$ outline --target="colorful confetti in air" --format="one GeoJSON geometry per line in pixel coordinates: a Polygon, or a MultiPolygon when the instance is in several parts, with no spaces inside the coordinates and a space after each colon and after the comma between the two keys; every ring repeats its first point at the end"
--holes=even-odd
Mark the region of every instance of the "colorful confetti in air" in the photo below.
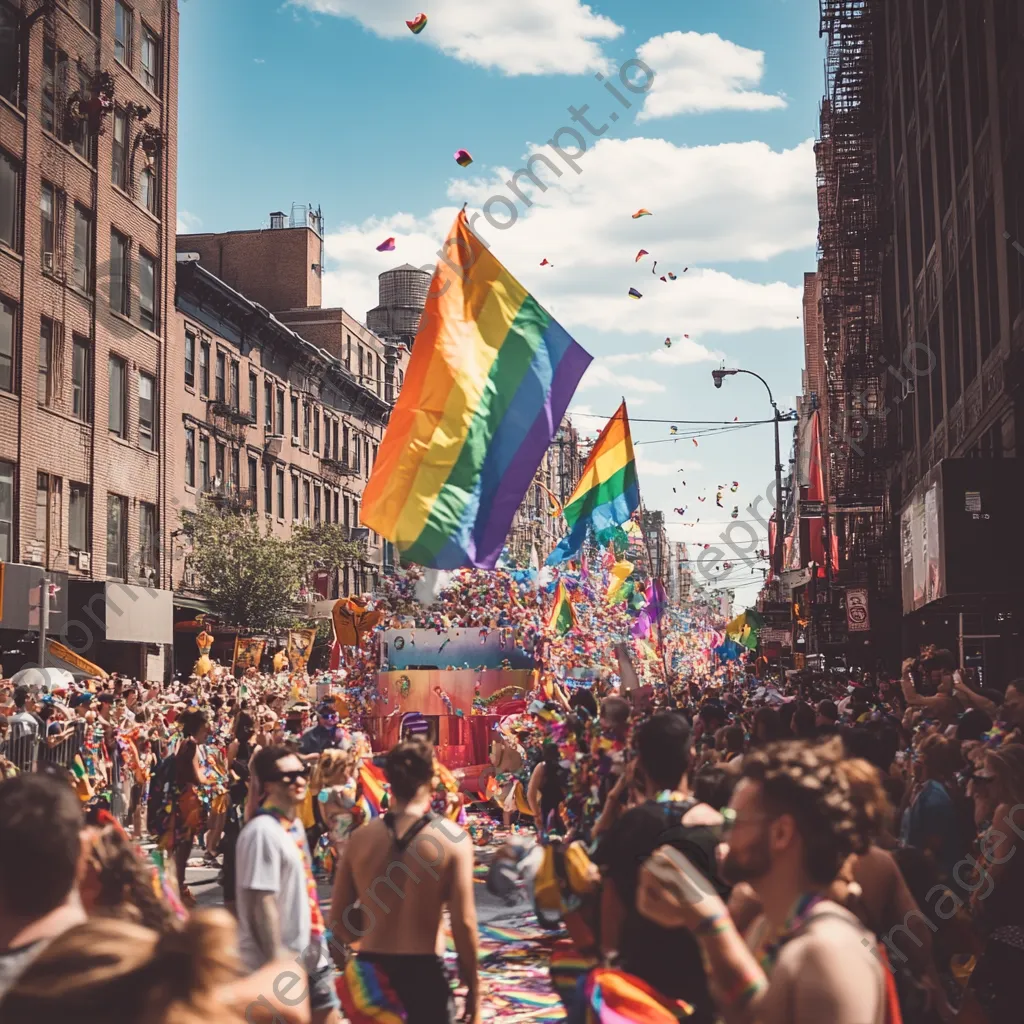
{"type": "Polygon", "coordinates": [[[641,208],[632,215],[632,219],[638,219],[644,216],[652,216],[651,212],[644,208],[641,208]]]}
{"type": "Polygon", "coordinates": [[[642,298],[642,294],[638,290],[634,288],[630,288],[628,294],[630,297],[638,300],[642,298]]]}
{"type": "Polygon", "coordinates": [[[419,34],[424,30],[428,22],[428,19],[425,13],[419,13],[414,19],[405,21],[412,34],[419,34]]]}
{"type": "Polygon", "coordinates": [[[648,250],[640,249],[637,254],[635,258],[635,262],[639,262],[644,256],[649,255],[648,250]]]}
{"type": "Polygon", "coordinates": [[[462,167],[466,167],[473,163],[473,159],[470,153],[464,149],[460,149],[455,152],[454,157],[455,161],[462,167]]]}
{"type": "Polygon", "coordinates": [[[387,252],[394,251],[396,247],[396,242],[394,237],[389,237],[376,247],[376,251],[381,252],[387,252]]]}

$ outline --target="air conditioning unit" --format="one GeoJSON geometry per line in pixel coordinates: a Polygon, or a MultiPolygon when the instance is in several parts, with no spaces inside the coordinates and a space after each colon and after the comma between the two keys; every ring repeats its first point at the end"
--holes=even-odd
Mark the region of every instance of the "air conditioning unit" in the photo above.
{"type": "Polygon", "coordinates": [[[54,273],[54,254],[51,252],[43,252],[42,256],[43,270],[49,273],[54,273]]]}
{"type": "Polygon", "coordinates": [[[82,551],[78,553],[78,568],[82,571],[89,571],[91,564],[91,556],[89,552],[82,551]]]}

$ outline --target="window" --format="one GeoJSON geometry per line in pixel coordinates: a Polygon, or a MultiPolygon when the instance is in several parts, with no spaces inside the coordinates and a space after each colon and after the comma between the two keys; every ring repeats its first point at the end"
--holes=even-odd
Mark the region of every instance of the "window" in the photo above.
{"type": "Polygon", "coordinates": [[[210,363],[210,343],[203,341],[200,346],[200,361],[199,365],[200,381],[200,393],[202,397],[208,398],[210,394],[210,377],[209,373],[210,363]]]}
{"type": "Polygon", "coordinates": [[[216,352],[215,387],[214,397],[217,402],[225,402],[226,388],[225,376],[226,372],[226,358],[225,353],[220,351],[216,352]]]}
{"type": "Polygon", "coordinates": [[[128,178],[127,165],[128,143],[128,115],[123,109],[115,109],[113,116],[112,149],[112,184],[125,190],[128,178]]]}
{"type": "Polygon", "coordinates": [[[258,470],[257,459],[253,456],[248,456],[248,489],[255,499],[258,485],[258,470]]]}
{"type": "MultiPolygon", "coordinates": [[[[94,143],[96,136],[92,133],[89,120],[68,117],[63,118],[63,141],[72,146],[76,153],[91,164],[94,163],[94,143]]],[[[77,87],[80,95],[87,96],[91,91],[91,83],[85,72],[78,66],[77,87]]],[[[67,55],[61,52],[57,55],[62,74],[69,75],[74,64],[68,61],[67,55]]],[[[69,81],[68,88],[75,88],[69,81]]]]}
{"type": "Polygon", "coordinates": [[[185,484],[190,487],[195,487],[195,429],[188,426],[185,430],[185,484]]]}
{"type": "Polygon", "coordinates": [[[339,506],[340,496],[338,491],[334,491],[334,522],[337,523],[339,522],[339,506]]]}
{"type": "Polygon", "coordinates": [[[132,54],[132,42],[133,14],[132,9],[119,0],[115,0],[115,25],[114,34],[116,59],[126,66],[130,66],[132,54]]]}
{"type": "Polygon", "coordinates": [[[73,256],[73,283],[79,290],[92,295],[93,287],[92,258],[93,244],[93,219],[91,211],[75,203],[74,251],[73,256]]]}
{"type": "Polygon", "coordinates": [[[107,512],[107,577],[124,579],[126,574],[127,530],[127,497],[108,493],[107,512]]]}
{"type": "Polygon", "coordinates": [[[200,478],[201,488],[208,491],[210,482],[209,461],[209,438],[205,436],[201,436],[199,446],[200,478]]]}
{"type": "Polygon", "coordinates": [[[375,465],[378,453],[378,446],[375,442],[372,446],[372,462],[370,466],[371,471],[375,465]]]}
{"type": "MultiPolygon", "coordinates": [[[[23,37],[19,14],[16,8],[12,8],[0,3],[0,96],[17,106],[20,100],[20,82],[21,60],[20,44],[23,37]]],[[[0,551],[2,551],[2,542],[0,542],[0,551]]]]}
{"type": "Polygon", "coordinates": [[[291,425],[292,431],[291,435],[293,439],[298,439],[299,435],[299,404],[297,396],[291,395],[291,425]]]}
{"type": "Polygon", "coordinates": [[[319,410],[314,409],[313,414],[313,448],[314,452],[319,452],[320,448],[320,415],[319,410]]]}
{"type": "Polygon", "coordinates": [[[56,101],[56,79],[57,53],[54,41],[49,37],[44,37],[43,50],[41,120],[45,130],[52,133],[55,127],[56,101]]]}
{"type": "Polygon", "coordinates": [[[339,424],[338,420],[334,420],[332,425],[333,445],[334,457],[338,459],[340,450],[339,447],[339,424]]]}
{"type": "Polygon", "coordinates": [[[92,31],[95,32],[96,28],[96,4],[95,0],[76,0],[75,10],[79,21],[92,31]]]}
{"type": "Polygon", "coordinates": [[[269,516],[273,514],[273,482],[272,475],[273,471],[271,465],[267,464],[263,466],[264,484],[264,511],[269,516]]]}
{"type": "Polygon", "coordinates": [[[140,372],[138,381],[139,419],[139,443],[142,448],[149,451],[155,451],[157,438],[156,423],[155,417],[156,413],[156,382],[154,377],[148,374],[140,372]]]}
{"type": "Polygon", "coordinates": [[[15,388],[15,347],[16,305],[6,300],[0,299],[0,390],[4,391],[13,392],[15,388]]]}
{"type": "Polygon", "coordinates": [[[276,396],[276,434],[284,436],[285,407],[284,402],[285,396],[283,390],[278,390],[276,396]]]}
{"type": "Polygon", "coordinates": [[[196,338],[193,332],[186,330],[185,335],[185,351],[184,356],[185,364],[184,371],[186,387],[194,388],[195,384],[195,370],[196,338]]]}
{"type": "Polygon", "coordinates": [[[292,520],[298,520],[299,516],[299,482],[298,477],[293,474],[291,478],[291,494],[292,516],[292,520]]]}
{"type": "Polygon", "coordinates": [[[68,545],[70,550],[77,551],[90,551],[90,529],[91,507],[89,485],[71,482],[69,486],[69,500],[68,545]]]}
{"type": "Polygon", "coordinates": [[[129,316],[131,307],[129,286],[130,244],[127,237],[112,229],[111,233],[110,254],[110,305],[111,309],[125,316],[129,316]]]}
{"type": "Polygon", "coordinates": [[[44,272],[54,273],[56,268],[56,190],[50,183],[42,182],[40,197],[40,227],[41,265],[44,272]]]}
{"type": "Polygon", "coordinates": [[[126,397],[126,362],[121,357],[110,355],[108,362],[109,401],[108,418],[108,430],[115,435],[123,438],[127,436],[126,397]]]}
{"type": "Polygon", "coordinates": [[[72,371],[72,415],[85,422],[92,422],[92,388],[91,384],[92,354],[89,339],[73,334],[72,371]]]}
{"type": "Polygon", "coordinates": [[[351,373],[351,364],[352,346],[351,335],[347,333],[347,344],[345,361],[346,363],[346,367],[351,373]]]}
{"type": "Polygon", "coordinates": [[[358,527],[360,522],[359,515],[359,500],[354,497],[352,502],[353,510],[353,526],[358,527]]]}
{"type": "Polygon", "coordinates": [[[158,175],[156,169],[156,157],[152,166],[146,165],[140,173],[139,182],[139,201],[153,216],[159,216],[158,207],[159,192],[158,187],[158,175]]]}
{"type": "Polygon", "coordinates": [[[226,445],[219,442],[215,442],[215,459],[214,482],[216,487],[224,487],[225,479],[226,445]]]}
{"type": "Polygon", "coordinates": [[[358,345],[358,364],[359,382],[362,386],[364,382],[364,355],[362,347],[358,345]]]}
{"type": "Polygon", "coordinates": [[[310,448],[310,428],[311,412],[309,403],[303,403],[303,419],[302,442],[302,447],[306,449],[310,448]]]}
{"type": "Polygon", "coordinates": [[[364,459],[367,478],[369,477],[371,471],[370,448],[370,444],[368,440],[364,438],[364,459]]]}
{"type": "Polygon", "coordinates": [[[157,92],[159,80],[159,68],[160,46],[158,37],[144,24],[142,28],[140,55],[140,70],[143,83],[151,92],[157,92]]]}
{"type": "MultiPolygon", "coordinates": [[[[342,460],[348,465],[350,453],[349,428],[346,424],[343,429],[343,437],[342,460]]],[[[337,443],[335,446],[337,451],[337,443]]]]}
{"type": "Polygon", "coordinates": [[[0,462],[0,562],[13,561],[14,545],[14,511],[15,507],[14,494],[15,466],[8,462],[0,462]]]}
{"type": "Polygon", "coordinates": [[[158,515],[156,506],[145,502],[139,502],[139,578],[155,581],[158,568],[158,550],[159,538],[158,515]]]}
{"type": "Polygon", "coordinates": [[[267,431],[273,434],[273,385],[269,378],[264,380],[264,421],[267,431]]]}
{"type": "Polygon", "coordinates": [[[277,502],[277,517],[283,520],[285,516],[285,496],[284,473],[284,469],[278,469],[276,482],[277,502]]]}
{"type": "Polygon", "coordinates": [[[239,408],[240,388],[240,377],[239,362],[232,360],[230,366],[230,405],[236,412],[239,408]]]}
{"type": "Polygon", "coordinates": [[[344,517],[343,522],[346,529],[350,526],[350,507],[349,498],[346,496],[343,503],[343,515],[344,517]]]}
{"type": "Polygon", "coordinates": [[[236,448],[231,449],[230,470],[230,493],[237,495],[240,490],[240,451],[236,448]]]}
{"type": "Polygon", "coordinates": [[[19,243],[19,201],[21,186],[21,166],[19,162],[0,149],[0,242],[17,250],[19,243]]]}
{"type": "Polygon", "coordinates": [[[156,273],[156,259],[140,249],[139,256],[139,305],[140,321],[143,327],[150,331],[156,331],[157,324],[156,273]]]}
{"type": "Polygon", "coordinates": [[[249,377],[249,412],[254,422],[258,421],[258,385],[256,373],[250,372],[249,377]]]}
{"type": "Polygon", "coordinates": [[[310,502],[310,483],[307,481],[303,481],[302,485],[303,495],[303,519],[309,521],[311,509],[310,502]]]}
{"type": "Polygon", "coordinates": [[[49,404],[51,400],[51,368],[56,327],[53,321],[43,317],[40,324],[38,367],[37,399],[41,404],[49,404]]]}
{"type": "Polygon", "coordinates": [[[314,522],[319,523],[321,519],[321,511],[322,495],[321,488],[315,485],[313,495],[314,499],[313,514],[313,518],[314,522]]]}
{"type": "Polygon", "coordinates": [[[331,421],[325,414],[324,421],[324,445],[323,456],[325,459],[331,457],[331,421]]]}

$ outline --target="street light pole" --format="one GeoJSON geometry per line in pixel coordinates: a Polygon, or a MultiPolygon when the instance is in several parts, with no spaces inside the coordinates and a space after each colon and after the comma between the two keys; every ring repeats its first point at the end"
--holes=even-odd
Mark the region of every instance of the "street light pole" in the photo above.
{"type": "Polygon", "coordinates": [[[776,535],[773,551],[773,572],[777,580],[781,578],[783,559],[783,517],[782,494],[782,470],[780,446],[779,425],[782,418],[768,383],[758,374],[752,371],[736,368],[711,370],[715,388],[721,388],[724,377],[739,374],[746,374],[755,377],[765,386],[773,409],[774,419],[775,465],[775,513],[776,535]]]}

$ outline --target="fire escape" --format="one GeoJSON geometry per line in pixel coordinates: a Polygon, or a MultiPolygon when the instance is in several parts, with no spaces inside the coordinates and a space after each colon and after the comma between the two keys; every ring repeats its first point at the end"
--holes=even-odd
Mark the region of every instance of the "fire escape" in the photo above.
{"type": "MultiPolygon", "coordinates": [[[[881,311],[883,235],[880,225],[880,197],[876,161],[876,139],[879,123],[876,111],[876,45],[880,57],[882,0],[820,0],[820,33],[827,36],[826,95],[821,106],[820,138],[816,151],[819,222],[819,256],[830,434],[826,484],[839,543],[840,571],[834,582],[841,593],[849,586],[867,586],[877,625],[895,588],[895,566],[890,558],[886,466],[893,454],[894,432],[887,413],[881,311]]],[[[838,605],[825,628],[831,641],[845,639],[845,616],[838,605]]]]}

